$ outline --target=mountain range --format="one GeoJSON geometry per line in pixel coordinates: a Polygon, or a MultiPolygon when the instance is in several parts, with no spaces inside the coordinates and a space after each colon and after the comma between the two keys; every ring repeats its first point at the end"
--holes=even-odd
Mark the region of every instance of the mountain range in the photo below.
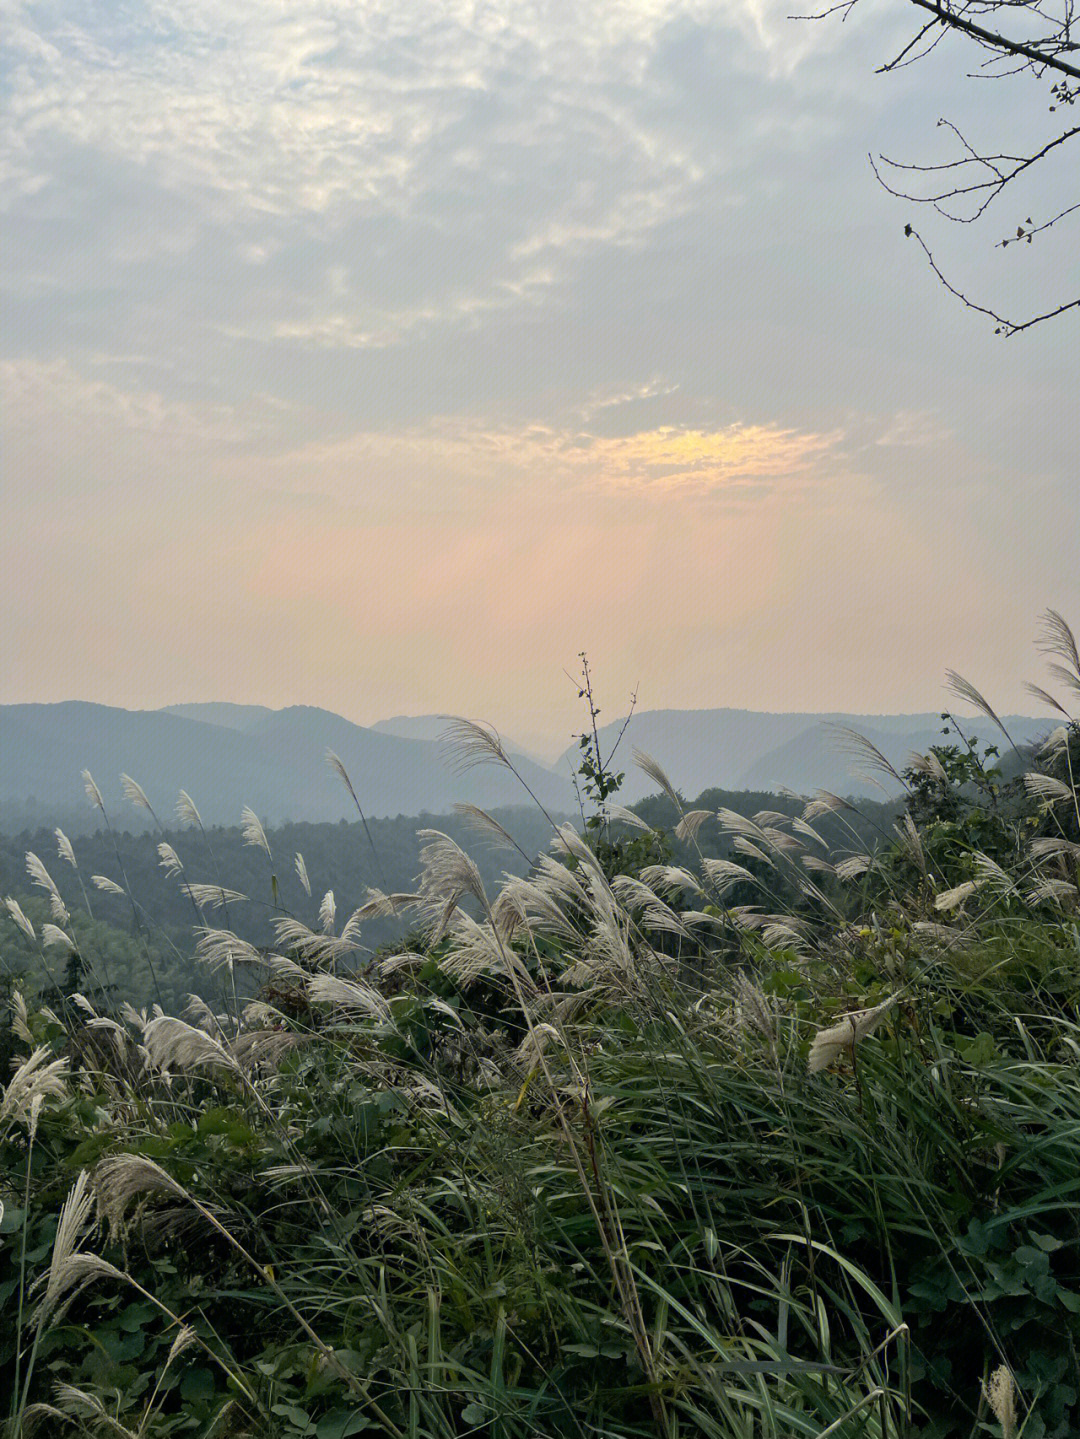
{"type": "MultiPolygon", "coordinates": [[[[191,794],[206,824],[235,824],[245,804],[269,824],[291,820],[334,821],[356,817],[354,801],[326,760],[327,749],[340,756],[366,815],[387,816],[445,812],[460,801],[490,808],[532,803],[517,778],[495,765],[454,768],[452,753],[438,738],[447,722],[439,716],[396,717],[365,728],[324,709],[302,706],[279,710],[235,704],[182,704],[151,712],[75,702],[0,706],[0,827],[11,830],[67,818],[84,802],[81,772],[89,769],[104,796],[112,818],[126,828],[143,827],[148,817],[121,804],[120,772],[137,779],[166,826],[181,788],[191,794]]],[[[776,714],[719,709],[646,711],[633,715],[614,760],[626,776],[620,799],[632,803],[658,788],[632,761],[636,747],[661,763],[675,786],[690,799],[707,788],[812,791],[820,787],[849,795],[882,795],[877,783],[858,773],[842,736],[844,725],[862,733],[899,769],[911,753],[945,741],[939,715],[776,714]]],[[[524,783],[548,810],[569,816],[577,809],[571,778],[581,759],[576,743],[551,767],[504,740],[524,783]]],[[[1015,741],[1022,745],[1047,733],[1051,722],[1014,715],[1004,719],[1015,741]]],[[[985,719],[970,723],[983,742],[1006,743],[985,719]]],[[[599,731],[605,761],[622,726],[619,721],[599,731]]],[[[87,809],[80,830],[94,827],[97,818],[87,809]]],[[[886,791],[896,793],[896,784],[877,774],[886,791]]]]}

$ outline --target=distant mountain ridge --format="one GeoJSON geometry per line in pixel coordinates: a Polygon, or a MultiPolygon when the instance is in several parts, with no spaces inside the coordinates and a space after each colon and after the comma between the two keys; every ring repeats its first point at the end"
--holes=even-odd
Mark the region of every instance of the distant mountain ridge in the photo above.
{"type": "MultiPolygon", "coordinates": [[[[164,823],[169,824],[180,788],[192,795],[206,824],[234,824],[246,804],[266,822],[347,820],[356,814],[351,798],[324,758],[329,747],[342,758],[366,814],[376,818],[446,812],[462,800],[486,808],[532,803],[512,774],[489,764],[455,773],[445,746],[435,741],[447,722],[439,716],[395,717],[365,728],[327,710],[302,705],[284,709],[229,704],[180,704],[154,711],[132,711],[72,700],[64,703],[0,706],[0,825],[7,829],[51,821],[82,803],[81,771],[90,770],[106,798],[114,823],[136,829],[148,818],[121,803],[119,775],[127,772],[143,786],[164,823]]],[[[900,770],[913,752],[944,741],[940,714],[872,715],[761,712],[718,709],[645,711],[632,716],[614,763],[627,774],[620,800],[632,803],[657,789],[633,763],[635,747],[652,755],[687,799],[713,787],[808,793],[822,787],[845,795],[881,797],[881,788],[863,775],[841,744],[837,726],[847,726],[865,735],[900,770]]],[[[526,783],[550,811],[569,816],[577,810],[571,779],[582,758],[574,743],[554,767],[540,763],[503,737],[526,783]]],[[[1041,737],[1052,727],[1052,721],[1009,715],[1004,722],[1020,745],[1041,737]]],[[[967,722],[982,741],[1006,745],[989,721],[981,718],[967,722]]],[[[618,720],[599,731],[605,759],[622,725],[618,720]]],[[[897,787],[878,775],[889,793],[897,787]]]]}
{"type": "MultiPolygon", "coordinates": [[[[139,828],[140,814],[121,806],[119,776],[123,771],[137,780],[167,824],[180,788],[191,794],[206,824],[236,824],[242,806],[250,806],[268,824],[355,818],[353,799],[325,761],[327,748],[340,756],[366,814],[382,817],[447,811],[463,800],[486,808],[530,803],[517,781],[505,769],[486,765],[455,774],[444,747],[431,741],[396,737],[361,727],[331,712],[308,706],[258,712],[258,707],[197,707],[217,714],[213,722],[172,711],[128,711],[79,701],[58,704],[0,706],[0,805],[25,806],[32,798],[46,823],[51,809],[68,811],[82,792],[81,771],[91,771],[117,823],[139,828]],[[244,729],[236,728],[237,710],[243,711],[244,729]]],[[[573,807],[572,787],[551,771],[522,758],[518,766],[529,785],[548,808],[567,814],[573,807]]]]}
{"type": "MultiPolygon", "coordinates": [[[[626,773],[621,799],[631,804],[657,788],[632,762],[635,747],[647,753],[660,764],[677,790],[690,798],[711,787],[776,791],[785,787],[804,794],[823,788],[844,795],[879,797],[899,791],[882,773],[867,779],[864,764],[855,759],[844,744],[841,729],[853,729],[872,742],[898,771],[904,769],[912,752],[925,752],[931,745],[955,742],[943,736],[941,714],[772,713],[730,709],[645,711],[632,716],[615,759],[615,767],[626,773]]],[[[1052,727],[1052,720],[1015,715],[1002,717],[1015,742],[1022,745],[1043,737],[1052,727]]],[[[988,719],[980,717],[964,721],[967,733],[1005,750],[1008,744],[988,719]]],[[[623,726],[617,720],[600,730],[601,748],[605,758],[623,726]]],[[[566,750],[560,764],[576,766],[579,752],[575,746],[566,750]]]]}

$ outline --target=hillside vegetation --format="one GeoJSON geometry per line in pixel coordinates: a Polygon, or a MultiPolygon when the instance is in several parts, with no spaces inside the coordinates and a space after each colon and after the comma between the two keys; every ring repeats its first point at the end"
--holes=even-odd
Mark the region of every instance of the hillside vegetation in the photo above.
{"type": "MultiPolygon", "coordinates": [[[[619,774],[590,726],[579,750],[585,824],[554,824],[524,857],[495,818],[471,820],[517,858],[502,878],[474,862],[462,833],[421,832],[419,881],[402,892],[373,883],[348,913],[248,814],[243,889],[225,872],[208,882],[166,837],[157,855],[193,913],[189,947],[210,982],[183,1014],[118,1000],[100,976],[73,889],[139,906],[111,869],[97,886],[70,845],[63,891],[40,858],[30,868],[39,908],[7,903],[25,978],[11,987],[11,1079],[0,1102],[0,1382],[11,1435],[160,1435],[484,1439],[793,1439],[995,1436],[1063,1439],[1080,1428],[1080,1025],[1080,728],[1066,713],[1080,686],[1080,656],[1068,625],[1051,612],[1042,636],[1067,699],[1039,753],[1011,752],[990,705],[967,686],[993,744],[948,721],[940,743],[889,776],[906,796],[900,815],[862,818],[837,795],[777,800],[746,815],[725,804],[689,807],[655,759],[637,757],[659,797],[634,811],[619,808],[619,774]],[[261,903],[268,942],[245,936],[231,916],[261,903]],[[371,925],[398,922],[392,943],[372,944],[371,925]]],[[[478,725],[460,733],[470,759],[503,763],[499,741],[478,725]]]]}

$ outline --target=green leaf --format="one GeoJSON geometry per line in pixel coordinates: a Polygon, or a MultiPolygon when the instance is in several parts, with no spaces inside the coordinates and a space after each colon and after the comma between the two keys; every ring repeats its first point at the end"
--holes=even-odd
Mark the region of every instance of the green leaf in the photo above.
{"type": "Polygon", "coordinates": [[[351,1436],[359,1433],[370,1426],[370,1420],[357,1410],[350,1410],[338,1408],[319,1419],[316,1428],[317,1439],[347,1439],[351,1436]]]}
{"type": "Polygon", "coordinates": [[[190,1370],[185,1374],[180,1386],[181,1398],[187,1403],[206,1401],[213,1397],[216,1389],[215,1374],[207,1367],[197,1367],[190,1370]]]}

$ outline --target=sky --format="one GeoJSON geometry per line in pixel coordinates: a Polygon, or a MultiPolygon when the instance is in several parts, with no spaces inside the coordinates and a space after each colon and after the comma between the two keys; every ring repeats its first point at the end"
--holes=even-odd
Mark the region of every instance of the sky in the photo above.
{"type": "Polygon", "coordinates": [[[917,28],[900,0],[862,0],[846,20],[797,21],[771,0],[202,0],[1,0],[4,100],[0,158],[4,515],[0,544],[0,703],[85,699],[137,709],[200,700],[319,705],[366,724],[394,714],[459,713],[492,721],[522,741],[558,749],[581,719],[571,673],[586,650],[607,719],[637,694],[639,708],[907,711],[941,708],[945,668],[961,670],[1002,711],[1033,712],[1021,681],[1045,679],[1033,637],[1048,605],[1079,625],[1077,321],[1070,315],[1005,340],[941,289],[903,225],[914,221],[948,274],[978,299],[1021,316],[1074,297],[1078,232],[1065,221],[1030,245],[998,246],[1020,221],[1062,208],[1070,161],[1048,162],[975,225],[952,225],[876,183],[868,153],[926,165],[958,154],[947,117],[977,144],[1006,151],[1056,134],[1045,81],[966,78],[981,57],[952,37],[916,66],[875,74],[917,28]]]}

